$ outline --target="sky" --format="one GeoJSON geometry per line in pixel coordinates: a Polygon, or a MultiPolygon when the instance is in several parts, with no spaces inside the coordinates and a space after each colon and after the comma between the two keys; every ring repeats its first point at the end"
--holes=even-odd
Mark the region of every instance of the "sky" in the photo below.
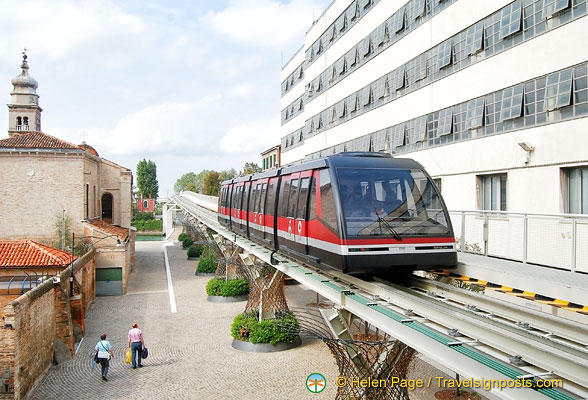
{"type": "MultiPolygon", "coordinates": [[[[156,162],[160,196],[172,195],[174,182],[184,173],[211,170],[241,169],[246,161],[261,164],[261,152],[280,143],[280,72],[283,65],[302,47],[305,33],[330,4],[332,0],[169,0],[163,1],[141,0],[0,0],[0,88],[5,104],[10,103],[11,79],[19,74],[23,47],[27,49],[29,73],[39,84],[37,91],[42,112],[42,131],[75,144],[85,141],[96,149],[101,156],[133,170],[135,176],[136,165],[142,158],[156,162]]],[[[0,140],[8,136],[8,107],[0,107],[0,119],[6,128],[0,131],[0,140]]]]}

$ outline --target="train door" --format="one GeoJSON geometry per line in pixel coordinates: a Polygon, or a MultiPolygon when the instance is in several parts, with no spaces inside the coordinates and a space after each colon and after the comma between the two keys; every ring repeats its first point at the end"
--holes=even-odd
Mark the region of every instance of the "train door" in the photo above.
{"type": "Polygon", "coordinates": [[[295,246],[298,228],[296,219],[297,205],[298,192],[300,180],[299,178],[300,174],[297,173],[292,175],[290,182],[290,189],[288,195],[288,203],[286,216],[287,218],[287,226],[286,239],[289,243],[287,245],[288,248],[295,250],[295,246]]]}
{"type": "Polygon", "coordinates": [[[271,243],[276,244],[278,239],[273,235],[277,235],[277,228],[275,223],[278,215],[276,207],[276,196],[278,188],[278,184],[279,178],[271,178],[268,183],[266,200],[265,205],[263,222],[264,228],[264,240],[271,243]]]}
{"type": "Polygon", "coordinates": [[[242,232],[248,236],[249,236],[248,211],[249,213],[250,207],[249,201],[250,195],[250,190],[252,185],[250,181],[245,182],[243,187],[242,206],[242,210],[241,214],[242,218],[241,224],[242,222],[241,228],[242,232]]]}
{"type": "Polygon", "coordinates": [[[266,229],[265,228],[265,220],[266,218],[265,213],[266,203],[267,183],[262,183],[260,186],[258,206],[257,223],[259,227],[260,233],[260,237],[264,239],[266,229]]]}
{"type": "Polygon", "coordinates": [[[297,197],[297,204],[295,212],[295,217],[293,230],[294,238],[294,250],[302,254],[307,254],[308,246],[308,225],[307,215],[310,180],[310,175],[311,171],[301,173],[297,197]]]}

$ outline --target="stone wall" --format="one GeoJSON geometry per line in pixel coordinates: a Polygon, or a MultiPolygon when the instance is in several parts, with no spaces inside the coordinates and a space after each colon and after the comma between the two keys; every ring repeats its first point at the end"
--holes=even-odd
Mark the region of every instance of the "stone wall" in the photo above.
{"type": "Polygon", "coordinates": [[[54,360],[60,362],[70,359],[74,353],[76,332],[84,333],[83,321],[86,311],[94,300],[95,254],[93,250],[74,262],[74,280],[70,284],[71,269],[67,268],[58,275],[59,279],[49,279],[42,284],[12,301],[3,310],[3,324],[0,328],[0,372],[3,376],[3,383],[0,388],[0,399],[23,399],[38,383],[54,360]],[[72,283],[74,291],[72,296],[71,289],[72,283]]]}

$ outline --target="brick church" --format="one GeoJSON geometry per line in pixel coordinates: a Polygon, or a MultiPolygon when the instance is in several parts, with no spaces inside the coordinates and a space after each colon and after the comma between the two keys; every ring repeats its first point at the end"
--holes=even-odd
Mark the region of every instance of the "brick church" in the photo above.
{"type": "Polygon", "coordinates": [[[134,236],[131,230],[132,174],[131,170],[101,157],[93,147],[85,143],[76,145],[47,134],[41,131],[41,114],[43,110],[39,105],[38,82],[29,75],[27,55],[23,53],[21,73],[11,80],[14,88],[10,95],[8,133],[8,138],[0,140],[0,239],[23,240],[32,240],[58,247],[63,238],[59,237],[57,225],[69,222],[69,230],[80,238],[85,237],[94,242],[110,236],[108,240],[102,241],[98,247],[112,247],[112,251],[97,255],[97,268],[118,265],[123,292],[133,262],[134,254],[134,236]]]}

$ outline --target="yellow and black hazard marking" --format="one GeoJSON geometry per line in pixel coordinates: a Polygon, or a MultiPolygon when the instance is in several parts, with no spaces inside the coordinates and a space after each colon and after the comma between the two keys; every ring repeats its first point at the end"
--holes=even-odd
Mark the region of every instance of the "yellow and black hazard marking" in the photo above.
{"type": "Polygon", "coordinates": [[[503,293],[516,297],[525,299],[571,311],[588,315],[588,306],[571,303],[568,301],[540,295],[533,292],[518,289],[481,280],[463,275],[456,274],[446,270],[440,271],[430,271],[438,275],[446,276],[452,279],[464,282],[470,284],[484,287],[485,289],[503,293]]]}

